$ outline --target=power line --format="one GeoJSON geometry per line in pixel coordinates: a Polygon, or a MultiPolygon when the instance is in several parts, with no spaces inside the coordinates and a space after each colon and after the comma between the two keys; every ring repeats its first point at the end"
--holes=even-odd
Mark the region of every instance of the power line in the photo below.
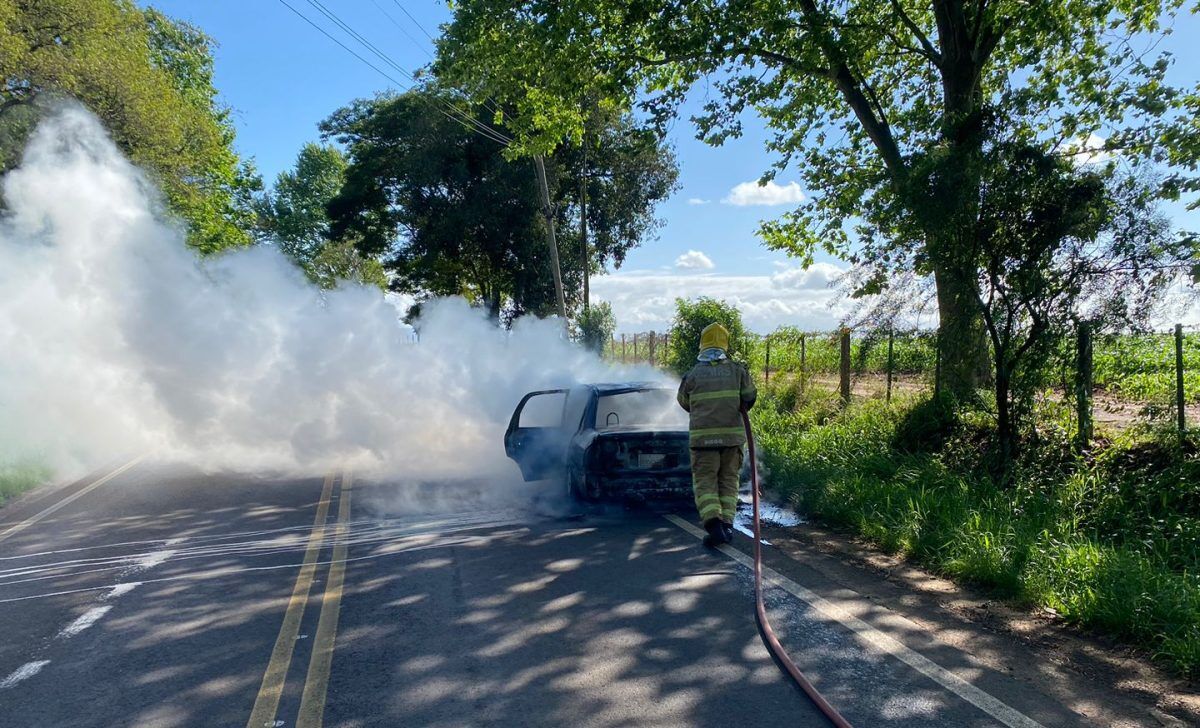
{"type": "Polygon", "coordinates": [[[409,89],[387,73],[376,66],[353,50],[323,28],[304,15],[291,5],[285,0],[278,1],[303,20],[349,53],[362,62],[390,81],[395,85],[405,90],[409,89]]]}
{"type": "Polygon", "coordinates": [[[430,41],[436,44],[436,40],[412,14],[397,0],[393,0],[394,4],[423,32],[430,41]]]}
{"type": "MultiPolygon", "coordinates": [[[[375,0],[371,0],[372,4],[376,6],[385,17],[394,25],[417,47],[433,60],[437,60],[434,53],[425,47],[405,28],[375,0]]],[[[399,8],[421,31],[436,47],[437,39],[397,0],[392,0],[399,8]]],[[[500,113],[497,104],[491,96],[480,100],[481,105],[495,113],[500,113]]]]}
{"type": "Polygon", "coordinates": [[[433,59],[435,58],[433,53],[422,45],[420,41],[416,38],[375,0],[371,0],[372,4],[417,47],[424,51],[426,55],[433,59]]]}
{"type": "MultiPolygon", "coordinates": [[[[427,55],[430,59],[436,61],[436,57],[432,50],[427,48],[384,8],[375,0],[371,0],[372,4],[417,48],[427,55]]],[[[403,6],[399,7],[435,45],[437,41],[403,6]]],[[[493,112],[499,112],[497,104],[490,96],[480,101],[481,105],[493,112]]]]}
{"type": "MultiPolygon", "coordinates": [[[[310,5],[315,8],[370,51],[377,57],[408,78],[415,84],[417,80],[414,76],[354,29],[318,0],[306,0],[310,5]]],[[[506,145],[513,140],[505,135],[475,119],[473,115],[463,111],[447,101],[439,99],[437,101],[455,113],[485,136],[502,145],[506,145]]]]}
{"type": "MultiPolygon", "coordinates": [[[[412,89],[411,85],[407,86],[344,43],[285,0],[278,0],[289,10],[361,62],[385,78],[401,90],[408,91],[412,89]]],[[[512,139],[495,130],[486,126],[463,111],[443,100],[437,98],[437,102],[450,109],[449,113],[443,109],[437,108],[440,113],[462,125],[468,130],[477,133],[503,146],[507,146],[512,139]]],[[[377,49],[368,41],[317,2],[307,0],[315,7],[341,28],[385,63],[398,71],[416,84],[417,80],[388,56],[377,49]]],[[[429,103],[434,103],[434,99],[427,99],[429,103]]]]}

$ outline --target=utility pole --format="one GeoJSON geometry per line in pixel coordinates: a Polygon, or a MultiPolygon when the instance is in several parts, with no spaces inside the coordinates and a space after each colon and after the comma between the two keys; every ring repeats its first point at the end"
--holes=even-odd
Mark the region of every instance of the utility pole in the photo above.
{"type": "Polygon", "coordinates": [[[534,158],[538,180],[542,195],[543,209],[547,225],[552,271],[556,294],[559,315],[566,326],[567,320],[564,295],[554,222],[554,215],[550,200],[543,156],[539,155],[534,158]]]}
{"type": "Polygon", "coordinates": [[[586,313],[590,305],[590,256],[588,236],[587,201],[588,165],[588,142],[586,132],[583,139],[583,150],[582,155],[583,161],[580,184],[580,218],[583,286],[583,308],[586,313]]]}

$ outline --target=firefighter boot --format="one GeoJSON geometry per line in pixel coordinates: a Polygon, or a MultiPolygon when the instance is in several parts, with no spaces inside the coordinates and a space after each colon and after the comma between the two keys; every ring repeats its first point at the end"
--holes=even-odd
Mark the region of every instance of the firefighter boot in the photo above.
{"type": "Polygon", "coordinates": [[[723,535],[725,543],[732,543],[734,532],[733,524],[730,522],[726,522],[722,521],[722,527],[723,535]]]}
{"type": "Polygon", "coordinates": [[[704,522],[704,527],[707,533],[703,540],[704,547],[714,548],[727,542],[725,536],[723,525],[719,518],[710,518],[704,522]]]}

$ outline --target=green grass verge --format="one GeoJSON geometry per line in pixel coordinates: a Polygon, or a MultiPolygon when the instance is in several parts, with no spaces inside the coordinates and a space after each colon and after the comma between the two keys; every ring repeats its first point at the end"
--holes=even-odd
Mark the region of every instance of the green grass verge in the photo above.
{"type": "Polygon", "coordinates": [[[1142,646],[1184,675],[1200,676],[1200,463],[1195,432],[1182,450],[1176,438],[1144,431],[1128,433],[1103,445],[1087,460],[1073,457],[1061,438],[1048,437],[1017,464],[1011,486],[999,487],[985,474],[986,423],[962,418],[948,428],[931,403],[913,400],[893,405],[868,400],[842,413],[831,396],[813,400],[785,390],[768,394],[753,413],[769,488],[786,496],[798,509],[828,523],[850,528],[888,551],[907,554],[937,572],[1022,603],[1053,608],[1067,620],[1142,646]]]}
{"type": "Polygon", "coordinates": [[[51,475],[50,470],[43,465],[32,463],[18,463],[14,464],[0,464],[0,507],[8,501],[46,481],[51,475]]]}

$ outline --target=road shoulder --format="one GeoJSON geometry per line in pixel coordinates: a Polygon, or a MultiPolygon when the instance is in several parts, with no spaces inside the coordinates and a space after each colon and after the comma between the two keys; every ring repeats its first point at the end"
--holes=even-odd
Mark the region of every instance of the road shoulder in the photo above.
{"type": "Polygon", "coordinates": [[[789,562],[801,565],[922,627],[929,638],[966,653],[989,668],[1010,675],[1099,725],[1187,726],[1200,724],[1200,685],[1169,675],[1133,648],[1079,632],[1048,614],[1014,608],[982,593],[927,572],[904,558],[881,553],[866,543],[829,529],[806,524],[794,528],[766,527],[764,535],[775,547],[771,565],[786,572],[789,562]]]}

